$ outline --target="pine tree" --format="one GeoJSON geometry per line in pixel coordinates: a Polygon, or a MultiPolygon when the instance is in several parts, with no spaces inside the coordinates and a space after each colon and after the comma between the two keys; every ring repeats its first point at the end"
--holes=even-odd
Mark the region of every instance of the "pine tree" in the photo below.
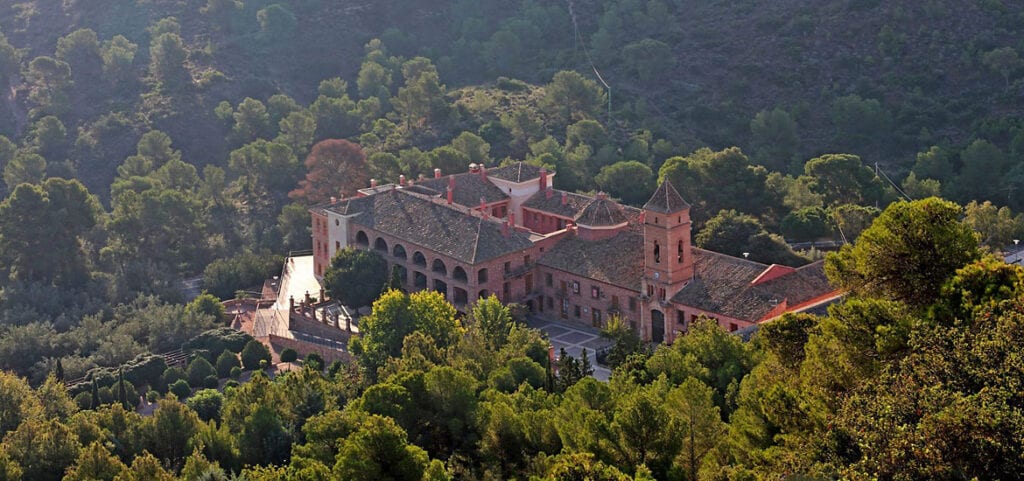
{"type": "Polygon", "coordinates": [[[57,380],[63,382],[65,379],[65,375],[63,367],[60,359],[57,359],[55,369],[55,376],[57,380]]]}

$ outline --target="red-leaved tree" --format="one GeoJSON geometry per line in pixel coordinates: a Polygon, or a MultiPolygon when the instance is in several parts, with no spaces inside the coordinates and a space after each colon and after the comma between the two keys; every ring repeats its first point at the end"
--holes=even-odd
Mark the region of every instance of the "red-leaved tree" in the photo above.
{"type": "Polygon", "coordinates": [[[304,163],[307,169],[305,179],[300,181],[298,188],[289,193],[290,198],[310,204],[325,202],[332,197],[346,197],[354,195],[358,189],[368,186],[369,177],[365,154],[359,145],[343,139],[326,139],[315,144],[304,163]]]}

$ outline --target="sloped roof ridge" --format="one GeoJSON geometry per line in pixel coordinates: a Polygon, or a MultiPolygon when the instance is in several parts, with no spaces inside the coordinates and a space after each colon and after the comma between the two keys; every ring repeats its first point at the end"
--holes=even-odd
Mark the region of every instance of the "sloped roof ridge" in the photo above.
{"type": "Polygon", "coordinates": [[[644,210],[650,210],[663,213],[672,213],[691,207],[682,197],[669,181],[664,180],[649,200],[644,206],[644,210]]]}

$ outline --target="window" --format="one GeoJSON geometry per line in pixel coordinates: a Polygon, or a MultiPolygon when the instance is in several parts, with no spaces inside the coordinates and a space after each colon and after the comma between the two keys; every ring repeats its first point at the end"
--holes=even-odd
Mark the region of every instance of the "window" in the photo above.
{"type": "Polygon", "coordinates": [[[678,244],[677,260],[678,264],[683,262],[684,252],[684,248],[683,241],[679,239],[678,244]]]}
{"type": "Polygon", "coordinates": [[[613,295],[611,299],[611,308],[617,310],[619,309],[619,300],[618,296],[614,295],[613,295]]]}
{"type": "Polygon", "coordinates": [[[546,303],[548,310],[553,309],[553,298],[551,297],[546,297],[546,303]]]}
{"type": "Polygon", "coordinates": [[[660,263],[660,246],[658,242],[659,241],[654,241],[653,254],[655,264],[660,263]]]}
{"type": "Polygon", "coordinates": [[[530,257],[529,255],[525,255],[524,258],[524,266],[528,266],[530,263],[530,257]]]}
{"type": "Polygon", "coordinates": [[[677,310],[677,323],[681,326],[685,325],[685,315],[684,311],[680,310],[677,310]]]}
{"type": "Polygon", "coordinates": [[[336,241],[335,244],[335,248],[336,250],[340,250],[341,249],[340,245],[340,241],[336,241]]]}
{"type": "Polygon", "coordinates": [[[591,289],[591,298],[596,299],[600,297],[600,288],[597,286],[592,286],[591,289]]]}
{"type": "Polygon", "coordinates": [[[506,261],[504,264],[504,271],[506,274],[511,272],[511,263],[510,261],[506,261]]]}
{"type": "Polygon", "coordinates": [[[593,327],[601,327],[602,319],[602,312],[597,309],[592,309],[592,323],[593,327]]]}
{"type": "Polygon", "coordinates": [[[665,300],[666,298],[666,289],[664,288],[660,288],[658,289],[659,299],[661,300],[665,300]]]}
{"type": "Polygon", "coordinates": [[[340,221],[339,219],[335,219],[335,224],[336,226],[340,226],[340,221]]]}
{"type": "Polygon", "coordinates": [[[579,305],[574,305],[574,315],[577,319],[581,317],[581,309],[579,305]]]}
{"type": "Polygon", "coordinates": [[[733,332],[739,329],[736,323],[730,323],[729,326],[729,331],[732,332],[733,332]]]}
{"type": "Polygon", "coordinates": [[[501,300],[506,303],[509,302],[511,297],[510,284],[509,282],[504,282],[503,285],[503,296],[501,300]]]}
{"type": "Polygon", "coordinates": [[[638,305],[637,298],[633,297],[629,297],[629,307],[630,311],[637,311],[638,307],[638,305]]]}
{"type": "Polygon", "coordinates": [[[580,285],[578,281],[573,281],[572,284],[572,291],[575,295],[580,293],[580,285]]]}
{"type": "Polygon", "coordinates": [[[549,273],[545,273],[545,286],[548,287],[552,287],[553,283],[553,278],[551,274],[549,273]]]}

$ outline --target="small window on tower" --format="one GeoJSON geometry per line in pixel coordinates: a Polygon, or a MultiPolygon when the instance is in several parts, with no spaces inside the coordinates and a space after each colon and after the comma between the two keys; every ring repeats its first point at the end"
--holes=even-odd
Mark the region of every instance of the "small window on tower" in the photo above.
{"type": "Polygon", "coordinates": [[[678,264],[683,262],[684,252],[684,248],[683,241],[679,239],[678,244],[678,249],[677,260],[678,264]]]}
{"type": "Polygon", "coordinates": [[[659,243],[656,241],[654,243],[653,252],[654,262],[656,263],[660,263],[660,247],[659,243]]]}

